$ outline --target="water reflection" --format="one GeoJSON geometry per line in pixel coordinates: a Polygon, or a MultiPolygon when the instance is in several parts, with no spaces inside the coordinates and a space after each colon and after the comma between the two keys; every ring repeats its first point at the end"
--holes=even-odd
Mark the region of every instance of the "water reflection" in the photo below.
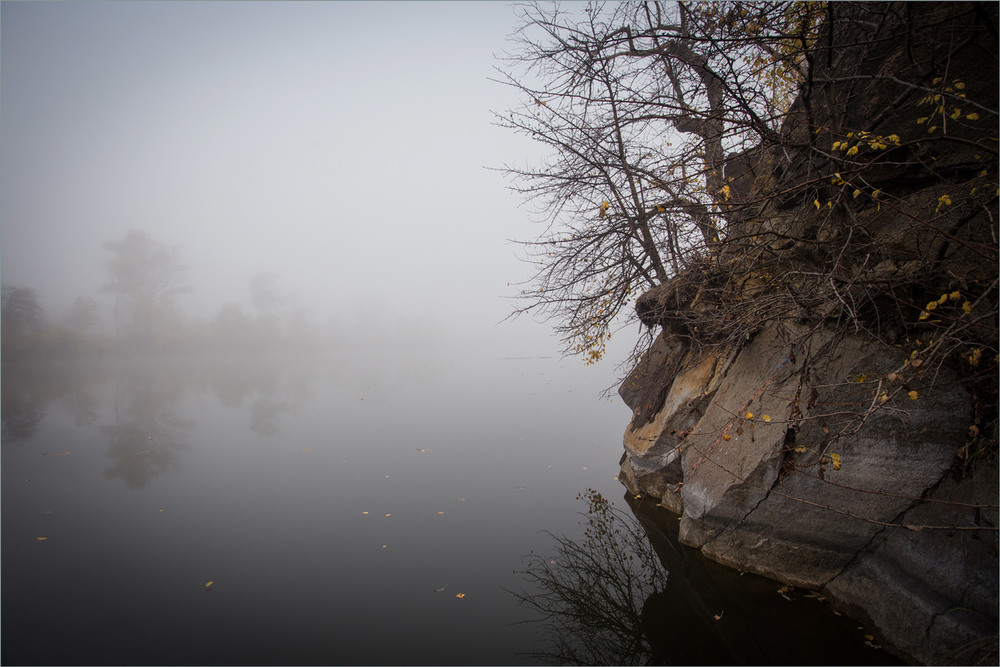
{"type": "Polygon", "coordinates": [[[191,449],[190,434],[197,421],[184,414],[183,400],[191,394],[205,392],[215,397],[225,409],[247,409],[250,430],[261,437],[270,438],[281,434],[283,419],[296,414],[299,406],[313,397],[313,383],[325,379],[316,364],[291,364],[281,359],[266,359],[251,363],[241,360],[203,364],[191,362],[173,363],[144,360],[115,364],[48,367],[5,364],[0,418],[4,443],[32,440],[46,415],[50,404],[60,404],[72,418],[75,427],[98,427],[106,441],[105,454],[114,464],[103,473],[107,479],[121,481],[130,489],[143,489],[157,477],[180,470],[182,455],[191,449]],[[110,421],[99,425],[102,387],[112,383],[110,421]]]}
{"type": "Polygon", "coordinates": [[[643,619],[644,601],[666,586],[667,575],[640,526],[611,504],[598,492],[588,489],[580,498],[588,503],[583,541],[578,542],[562,536],[549,535],[556,541],[555,556],[549,557],[532,553],[524,558],[525,569],[521,573],[534,592],[514,592],[520,603],[538,614],[534,621],[542,624],[548,646],[530,655],[535,659],[550,664],[594,665],[644,664],[653,653],[643,619]]]}
{"type": "Polygon", "coordinates": [[[122,480],[129,489],[143,489],[157,476],[180,469],[180,455],[191,447],[187,434],[196,425],[194,420],[181,418],[177,413],[177,405],[184,395],[185,388],[176,376],[158,373],[151,369],[143,369],[117,382],[114,395],[114,423],[103,426],[101,430],[108,439],[106,454],[115,464],[103,473],[107,478],[122,480]]]}
{"type": "Polygon", "coordinates": [[[780,583],[723,567],[677,541],[676,517],[647,499],[626,498],[634,517],[616,508],[598,493],[590,489],[580,497],[588,503],[583,540],[578,541],[562,536],[551,536],[555,541],[555,556],[527,555],[520,573],[530,590],[513,593],[521,604],[534,612],[532,621],[542,625],[548,645],[530,657],[546,664],[600,665],[613,664],[694,665],[731,664],[903,664],[893,656],[866,643],[865,632],[855,621],[829,608],[819,594],[783,587],[780,583]]]}

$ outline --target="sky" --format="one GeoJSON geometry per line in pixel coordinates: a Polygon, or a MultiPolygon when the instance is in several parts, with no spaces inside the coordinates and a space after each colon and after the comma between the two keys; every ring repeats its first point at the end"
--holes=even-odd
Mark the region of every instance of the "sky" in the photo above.
{"type": "MultiPolygon", "coordinates": [[[[0,11],[0,265],[3,283],[35,288],[48,314],[58,317],[77,296],[93,296],[109,311],[111,296],[98,292],[106,280],[106,244],[139,227],[163,242],[179,245],[195,291],[180,301],[186,311],[209,319],[223,303],[249,303],[249,278],[263,270],[277,275],[283,289],[314,310],[317,317],[359,318],[461,320],[493,326],[511,311],[516,285],[532,273],[509,239],[529,239],[543,231],[496,167],[541,160],[539,147],[492,124],[493,113],[522,103],[512,89],[490,80],[518,22],[512,5],[498,2],[3,2],[0,11]]],[[[530,323],[550,338],[550,325],[530,323]]]]}

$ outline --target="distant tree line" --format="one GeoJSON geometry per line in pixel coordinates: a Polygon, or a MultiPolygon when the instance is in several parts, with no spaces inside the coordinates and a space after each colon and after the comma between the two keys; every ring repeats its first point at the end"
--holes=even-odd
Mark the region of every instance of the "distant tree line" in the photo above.
{"type": "Polygon", "coordinates": [[[92,296],[79,296],[62,318],[52,319],[43,306],[37,290],[23,285],[2,285],[2,352],[4,361],[81,358],[119,354],[187,354],[203,352],[239,354],[262,354],[293,351],[314,352],[329,343],[329,333],[312,323],[303,308],[282,292],[278,275],[260,271],[248,283],[249,307],[236,303],[225,304],[208,320],[188,318],[180,307],[179,298],[193,291],[180,248],[159,240],[138,228],[104,245],[110,256],[105,265],[108,280],[99,291],[112,296],[113,336],[93,332],[101,319],[99,302],[92,296]]]}

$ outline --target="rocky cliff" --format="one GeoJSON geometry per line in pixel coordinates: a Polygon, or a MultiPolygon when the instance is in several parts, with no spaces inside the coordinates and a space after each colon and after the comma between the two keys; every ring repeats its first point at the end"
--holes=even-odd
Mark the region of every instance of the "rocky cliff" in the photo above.
{"type": "Polygon", "coordinates": [[[998,620],[997,327],[997,6],[955,3],[851,6],[834,3],[810,86],[793,105],[779,144],[734,157],[728,236],[716,253],[640,297],[635,307],[641,320],[659,333],[618,391],[634,413],[624,438],[621,479],[632,493],[654,496],[680,517],[680,540],[719,562],[822,593],[836,605],[880,632],[884,643],[907,660],[926,663],[961,662],[995,653],[998,620]],[[929,127],[940,119],[956,119],[950,128],[929,127]]]}

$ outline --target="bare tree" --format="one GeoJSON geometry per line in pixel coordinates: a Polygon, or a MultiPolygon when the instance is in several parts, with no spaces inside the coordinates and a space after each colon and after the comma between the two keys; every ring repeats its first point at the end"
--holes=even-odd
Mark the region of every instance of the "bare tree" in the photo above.
{"type": "Polygon", "coordinates": [[[526,135],[552,149],[552,157],[539,166],[504,168],[515,181],[514,189],[536,204],[547,229],[537,240],[524,242],[528,259],[538,267],[514,314],[537,310],[555,319],[568,352],[582,354],[591,362],[600,359],[614,319],[633,304],[635,295],[661,283],[714,253],[725,237],[735,194],[725,175],[726,154],[778,140],[781,120],[797,82],[804,77],[802,48],[814,39],[822,14],[810,5],[711,3],[694,5],[657,3],[592,4],[565,14],[557,4],[523,6],[515,51],[506,57],[503,82],[519,91],[524,104],[497,115],[498,125],[526,135]]]}
{"type": "Polygon", "coordinates": [[[185,279],[186,266],[181,262],[179,248],[156,240],[143,230],[131,230],[121,240],[106,242],[105,247],[113,256],[107,263],[109,282],[102,287],[102,291],[110,292],[115,296],[114,315],[115,326],[119,333],[126,333],[140,341],[148,342],[162,336],[172,317],[176,297],[189,289],[185,279]]]}

